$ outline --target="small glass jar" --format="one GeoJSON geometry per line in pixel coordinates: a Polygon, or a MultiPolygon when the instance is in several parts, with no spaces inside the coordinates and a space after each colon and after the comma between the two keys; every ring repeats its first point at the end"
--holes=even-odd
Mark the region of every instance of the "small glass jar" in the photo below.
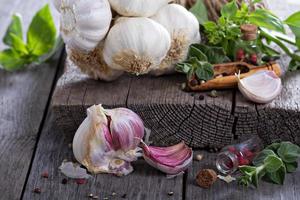
{"type": "Polygon", "coordinates": [[[227,146],[223,148],[219,154],[218,154],[216,162],[216,166],[219,171],[224,174],[230,174],[234,172],[238,169],[239,166],[252,164],[251,163],[253,159],[263,148],[263,144],[259,137],[254,137],[250,139],[241,143],[227,146]]]}

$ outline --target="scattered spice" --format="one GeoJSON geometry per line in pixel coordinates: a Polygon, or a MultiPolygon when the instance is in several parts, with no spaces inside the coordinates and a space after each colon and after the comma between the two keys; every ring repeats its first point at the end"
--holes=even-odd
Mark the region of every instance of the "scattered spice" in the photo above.
{"type": "Polygon", "coordinates": [[[227,183],[231,183],[231,182],[236,180],[236,178],[235,178],[230,175],[224,176],[220,175],[216,176],[221,180],[225,181],[227,183]]]}
{"type": "Polygon", "coordinates": [[[99,197],[97,196],[93,196],[92,199],[99,199],[99,197]]]}
{"type": "Polygon", "coordinates": [[[196,154],[196,160],[201,161],[203,159],[203,155],[202,154],[198,154],[197,156],[196,154]]]}
{"type": "Polygon", "coordinates": [[[89,198],[93,198],[94,195],[91,193],[89,194],[88,195],[89,198]]]}
{"type": "Polygon", "coordinates": [[[79,185],[85,184],[86,183],[86,179],[75,179],[76,183],[79,185]]]}
{"type": "Polygon", "coordinates": [[[72,143],[69,143],[68,146],[68,148],[72,149],[72,143]]]}
{"type": "Polygon", "coordinates": [[[172,191],[168,192],[169,197],[170,196],[173,196],[174,192],[172,191]]]}
{"type": "Polygon", "coordinates": [[[124,194],[120,197],[124,199],[125,199],[127,195],[128,194],[124,194]]]}
{"type": "Polygon", "coordinates": [[[104,197],[103,200],[108,200],[108,197],[104,197]]]}
{"type": "Polygon", "coordinates": [[[196,181],[197,183],[200,187],[208,189],[210,187],[214,184],[217,179],[217,175],[215,171],[211,169],[204,169],[199,171],[196,177],[196,181]]]}
{"type": "Polygon", "coordinates": [[[40,175],[44,178],[49,178],[49,175],[47,171],[44,172],[40,175]]]}
{"type": "Polygon", "coordinates": [[[212,90],[209,94],[209,96],[214,98],[218,97],[217,91],[216,90],[212,90]]]}
{"type": "Polygon", "coordinates": [[[115,196],[116,194],[116,192],[112,192],[112,196],[115,196]]]}
{"type": "Polygon", "coordinates": [[[61,183],[63,184],[67,184],[68,180],[65,178],[63,179],[62,179],[61,183]]]}
{"type": "Polygon", "coordinates": [[[199,83],[201,84],[205,84],[207,82],[203,80],[199,83]]]}
{"type": "Polygon", "coordinates": [[[38,188],[34,188],[33,192],[39,194],[41,193],[41,189],[37,187],[38,188]]]}
{"type": "Polygon", "coordinates": [[[202,100],[200,101],[204,100],[205,96],[204,98],[204,95],[199,95],[199,100],[202,100]]]}

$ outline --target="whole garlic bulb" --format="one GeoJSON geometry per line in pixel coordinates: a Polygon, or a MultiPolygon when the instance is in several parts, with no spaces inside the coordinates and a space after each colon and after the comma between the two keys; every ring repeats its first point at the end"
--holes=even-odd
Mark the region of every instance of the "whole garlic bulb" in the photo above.
{"type": "Polygon", "coordinates": [[[175,4],[169,4],[160,9],[157,14],[152,17],[152,19],[161,24],[167,29],[171,36],[171,47],[166,57],[160,65],[159,69],[150,72],[155,75],[161,75],[167,73],[174,72],[174,64],[185,60],[188,52],[189,45],[195,43],[199,43],[201,39],[200,36],[199,23],[197,19],[194,15],[181,5],[175,4]]]}
{"type": "Polygon", "coordinates": [[[128,109],[124,108],[120,108],[108,110],[104,109],[101,105],[95,105],[87,109],[87,118],[82,122],[75,135],[73,141],[73,152],[76,160],[87,168],[91,173],[110,173],[118,175],[126,175],[133,170],[129,162],[136,160],[139,154],[139,150],[138,146],[144,134],[144,128],[143,123],[137,115],[128,109]]]}
{"type": "Polygon", "coordinates": [[[90,51],[96,48],[99,42],[104,38],[107,33],[109,29],[112,18],[112,14],[108,0],[54,0],[54,4],[57,9],[61,14],[60,19],[60,27],[62,36],[64,41],[70,48],[77,49],[83,51],[90,51]]]}
{"type": "Polygon", "coordinates": [[[165,5],[166,5],[172,0],[109,0],[110,3],[113,9],[121,15],[123,16],[127,16],[132,17],[130,16],[139,17],[148,17],[154,15],[159,9],[165,5]]]}
{"type": "Polygon", "coordinates": [[[105,62],[103,58],[103,49],[104,43],[100,42],[98,46],[93,50],[88,52],[82,52],[75,49],[72,49],[67,47],[67,53],[69,58],[76,66],[80,68],[82,72],[88,75],[92,78],[97,80],[110,81],[116,80],[118,78],[123,74],[123,71],[116,70],[109,68],[109,67],[105,62]]]}
{"type": "Polygon", "coordinates": [[[120,18],[108,33],[104,46],[103,55],[105,62],[112,68],[118,70],[122,70],[136,74],[143,74],[157,68],[166,55],[171,45],[171,39],[169,34],[163,26],[156,22],[148,18],[142,17],[135,18],[120,18]]]}

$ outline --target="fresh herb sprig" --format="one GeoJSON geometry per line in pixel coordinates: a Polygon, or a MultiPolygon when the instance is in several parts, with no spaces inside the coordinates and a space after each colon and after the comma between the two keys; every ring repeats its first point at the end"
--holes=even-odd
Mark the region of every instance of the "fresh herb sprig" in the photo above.
{"type": "Polygon", "coordinates": [[[6,31],[5,35],[3,39],[3,43],[7,45],[8,48],[0,52],[0,65],[6,70],[11,71],[21,69],[30,64],[35,63],[39,64],[45,61],[54,53],[56,48],[61,44],[61,40],[56,37],[56,29],[50,10],[49,5],[46,5],[36,13],[31,22],[28,29],[27,34],[27,43],[23,39],[23,35],[22,20],[21,16],[16,14],[12,16],[12,20],[6,31]]]}
{"type": "Polygon", "coordinates": [[[267,147],[254,158],[253,163],[254,166],[241,166],[239,169],[242,175],[239,179],[239,183],[246,186],[253,185],[258,188],[258,183],[260,179],[273,183],[278,184],[284,184],[285,174],[295,172],[298,166],[297,160],[300,158],[300,147],[296,145],[289,142],[282,142],[280,143],[274,143],[267,147]]]}

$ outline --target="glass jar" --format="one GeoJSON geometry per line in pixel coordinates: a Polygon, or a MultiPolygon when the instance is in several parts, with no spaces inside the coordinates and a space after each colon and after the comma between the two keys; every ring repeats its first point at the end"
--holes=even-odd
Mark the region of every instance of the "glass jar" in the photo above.
{"type": "Polygon", "coordinates": [[[259,137],[254,137],[250,139],[241,143],[227,146],[223,148],[219,154],[218,154],[216,162],[216,166],[219,171],[224,174],[230,174],[234,172],[238,169],[239,166],[252,164],[251,163],[253,159],[263,148],[263,144],[259,137]]]}
{"type": "Polygon", "coordinates": [[[243,24],[245,25],[241,25],[241,27],[242,37],[236,43],[234,53],[235,58],[234,56],[235,61],[247,62],[248,63],[255,65],[259,65],[261,64],[262,54],[260,49],[257,45],[257,26],[250,24],[243,24]]]}

